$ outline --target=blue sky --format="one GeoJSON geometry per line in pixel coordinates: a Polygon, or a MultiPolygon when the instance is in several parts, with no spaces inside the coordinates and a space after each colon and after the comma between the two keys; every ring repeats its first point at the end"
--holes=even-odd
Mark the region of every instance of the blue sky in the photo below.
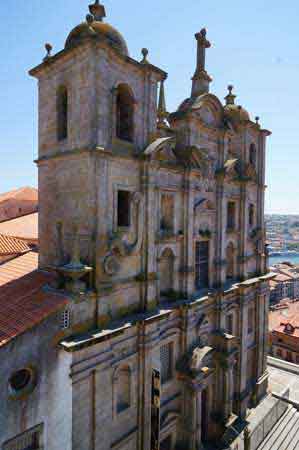
{"type": "MultiPolygon", "coordinates": [[[[193,34],[206,25],[209,37],[214,46],[207,54],[207,69],[214,79],[211,90],[221,99],[226,95],[226,86],[231,82],[235,87],[237,101],[248,109],[252,116],[260,115],[262,126],[274,132],[268,141],[267,176],[268,188],[266,206],[266,212],[287,213],[299,213],[299,157],[297,132],[299,123],[299,58],[298,3],[294,0],[283,2],[275,0],[252,0],[248,3],[237,0],[222,1],[218,0],[153,0],[146,2],[139,0],[105,0],[107,20],[119,29],[125,37],[132,57],[140,60],[140,48],[149,47],[149,58],[152,63],[166,70],[169,74],[166,86],[167,106],[170,111],[174,110],[183,99],[189,96],[191,84],[190,78],[194,72],[196,55],[196,45],[193,34]]],[[[50,42],[54,47],[54,51],[60,51],[70,29],[84,19],[87,12],[89,0],[16,0],[12,2],[0,1],[1,33],[0,47],[1,57],[0,81],[1,85],[0,98],[2,109],[0,124],[0,192],[24,185],[36,185],[36,168],[32,161],[37,155],[37,82],[27,74],[28,69],[40,63],[45,53],[44,42],[50,42]]]]}

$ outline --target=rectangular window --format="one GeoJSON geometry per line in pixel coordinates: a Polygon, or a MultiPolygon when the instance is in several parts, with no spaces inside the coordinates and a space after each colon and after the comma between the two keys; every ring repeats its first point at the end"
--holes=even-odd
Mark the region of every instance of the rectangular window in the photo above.
{"type": "Polygon", "coordinates": [[[251,334],[253,332],[254,326],[254,310],[251,306],[248,310],[248,334],[251,334]]]}
{"type": "Polygon", "coordinates": [[[42,441],[42,435],[43,425],[38,425],[40,426],[35,427],[7,442],[3,446],[3,450],[40,450],[43,448],[42,441]]]}
{"type": "Polygon", "coordinates": [[[174,196],[170,194],[162,194],[161,199],[161,218],[160,227],[161,231],[174,231],[174,196]]]}
{"type": "Polygon", "coordinates": [[[68,310],[66,310],[62,312],[61,319],[61,325],[62,329],[68,329],[70,326],[70,311],[68,310]]]}
{"type": "Polygon", "coordinates": [[[163,384],[172,379],[173,373],[172,360],[173,362],[173,347],[172,343],[170,343],[160,347],[160,353],[161,375],[161,380],[162,384],[163,384]]]}
{"type": "Polygon", "coordinates": [[[227,205],[227,229],[230,230],[235,230],[236,222],[236,207],[235,202],[230,201],[227,205]]]}
{"type": "Polygon", "coordinates": [[[228,314],[226,317],[226,330],[228,334],[233,335],[233,314],[228,314]]]}
{"type": "Polygon", "coordinates": [[[130,225],[130,192],[128,191],[120,190],[118,191],[117,202],[117,223],[118,227],[129,227],[130,225]]]}
{"type": "Polygon", "coordinates": [[[195,281],[197,289],[205,288],[209,286],[209,241],[203,241],[201,242],[196,242],[195,259],[195,277],[196,277],[195,281]]]}
{"type": "Polygon", "coordinates": [[[252,227],[253,227],[255,219],[255,209],[253,204],[250,204],[249,209],[249,226],[252,227]]]}

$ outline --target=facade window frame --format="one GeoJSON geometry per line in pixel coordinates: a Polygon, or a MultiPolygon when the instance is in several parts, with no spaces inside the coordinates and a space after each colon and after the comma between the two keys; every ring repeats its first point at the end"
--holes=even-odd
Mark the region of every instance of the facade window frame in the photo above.
{"type": "Polygon", "coordinates": [[[227,203],[227,231],[230,232],[235,231],[236,227],[236,212],[237,214],[236,207],[236,202],[232,200],[229,200],[227,203]]]}
{"type": "Polygon", "coordinates": [[[195,242],[195,286],[197,290],[202,289],[209,288],[210,280],[210,240],[200,240],[195,242]]]}

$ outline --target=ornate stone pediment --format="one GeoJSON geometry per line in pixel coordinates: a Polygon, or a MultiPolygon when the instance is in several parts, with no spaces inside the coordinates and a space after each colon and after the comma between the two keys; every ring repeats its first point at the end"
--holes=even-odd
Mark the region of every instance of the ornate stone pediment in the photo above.
{"type": "Polygon", "coordinates": [[[199,212],[203,213],[205,212],[210,213],[208,212],[213,212],[215,211],[215,207],[214,203],[210,200],[206,198],[200,198],[202,199],[197,199],[194,204],[194,210],[195,214],[199,212]]]}
{"type": "Polygon", "coordinates": [[[200,374],[204,373],[206,367],[211,368],[212,362],[213,351],[214,351],[212,347],[208,346],[195,346],[192,350],[182,357],[177,366],[177,370],[182,373],[191,377],[194,378],[200,374]]]}
{"type": "Polygon", "coordinates": [[[153,160],[168,162],[177,162],[177,158],[173,150],[176,143],[175,137],[163,137],[155,140],[143,151],[143,156],[147,157],[153,160]]]}

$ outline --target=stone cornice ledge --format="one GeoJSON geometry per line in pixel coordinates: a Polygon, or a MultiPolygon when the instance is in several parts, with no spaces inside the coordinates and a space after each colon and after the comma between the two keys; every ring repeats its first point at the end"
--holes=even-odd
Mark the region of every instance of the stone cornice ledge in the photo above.
{"type": "Polygon", "coordinates": [[[109,149],[99,146],[93,146],[91,147],[75,148],[68,150],[55,152],[55,153],[45,156],[41,157],[33,161],[37,164],[54,159],[67,157],[69,156],[87,153],[111,155],[112,151],[109,149]]]}

